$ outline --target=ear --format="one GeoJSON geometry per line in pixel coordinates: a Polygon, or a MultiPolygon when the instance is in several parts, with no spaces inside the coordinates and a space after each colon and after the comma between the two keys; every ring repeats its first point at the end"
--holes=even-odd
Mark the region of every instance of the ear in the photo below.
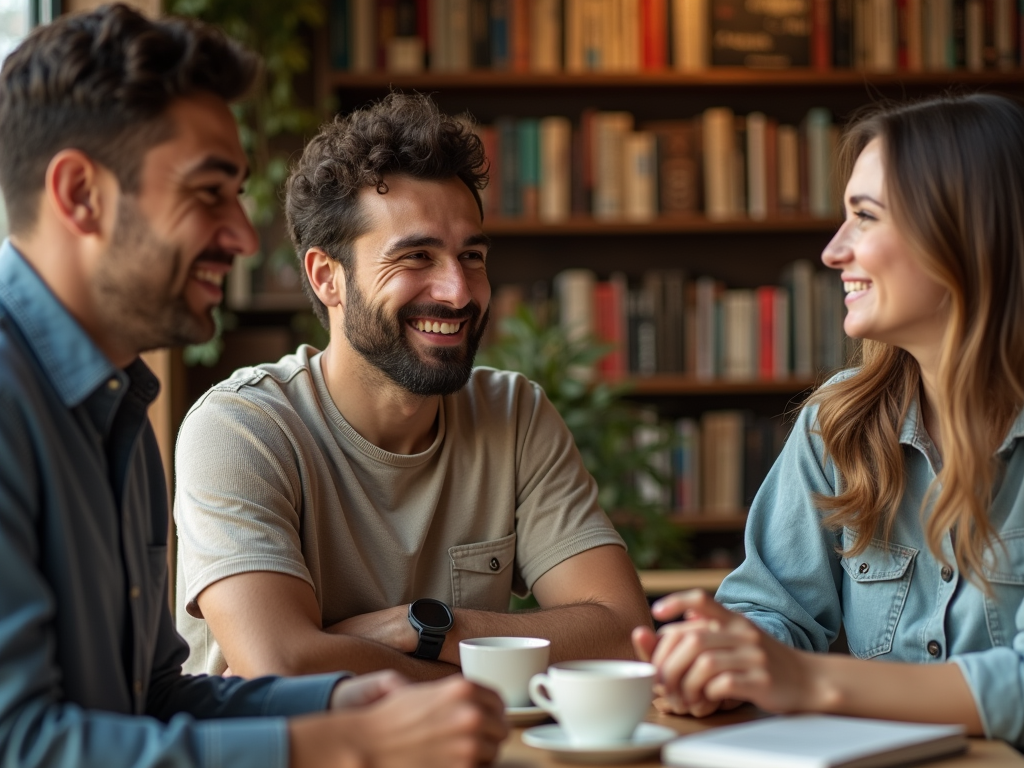
{"type": "Polygon", "coordinates": [[[343,306],[345,294],[345,276],[343,266],[318,247],[307,249],[303,261],[306,275],[315,294],[325,306],[331,307],[343,306]]]}
{"type": "Polygon", "coordinates": [[[76,149],[66,149],[53,156],[47,168],[44,192],[44,205],[48,206],[57,219],[73,234],[79,237],[87,237],[102,233],[105,197],[103,187],[103,175],[108,173],[84,153],[76,149]]]}

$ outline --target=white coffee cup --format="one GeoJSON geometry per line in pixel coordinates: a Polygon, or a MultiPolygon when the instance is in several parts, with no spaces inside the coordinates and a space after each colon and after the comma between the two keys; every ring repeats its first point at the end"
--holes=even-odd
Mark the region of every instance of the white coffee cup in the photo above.
{"type": "Polygon", "coordinates": [[[532,677],[547,667],[551,641],[541,638],[517,637],[485,637],[460,641],[460,662],[464,677],[496,690],[501,696],[507,707],[523,707],[531,705],[528,687],[532,677]]]}
{"type": "Polygon", "coordinates": [[[570,743],[580,746],[604,746],[628,741],[648,710],[653,698],[654,665],[643,662],[608,660],[590,660],[557,663],[548,668],[547,673],[535,675],[530,682],[529,693],[533,701],[552,715],[560,724],[570,743]]]}

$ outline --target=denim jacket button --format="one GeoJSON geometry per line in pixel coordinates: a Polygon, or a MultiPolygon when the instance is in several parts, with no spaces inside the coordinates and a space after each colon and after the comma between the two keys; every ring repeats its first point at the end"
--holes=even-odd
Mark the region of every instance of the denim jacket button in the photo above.
{"type": "Polygon", "coordinates": [[[940,573],[941,577],[944,582],[948,582],[952,579],[953,573],[953,569],[948,566],[943,566],[940,573]]]}
{"type": "Polygon", "coordinates": [[[941,653],[941,646],[936,640],[932,640],[928,642],[926,647],[929,654],[934,657],[938,657],[941,653]]]}
{"type": "Polygon", "coordinates": [[[858,571],[862,574],[867,573],[870,567],[867,562],[862,562],[859,566],[858,571]]]}

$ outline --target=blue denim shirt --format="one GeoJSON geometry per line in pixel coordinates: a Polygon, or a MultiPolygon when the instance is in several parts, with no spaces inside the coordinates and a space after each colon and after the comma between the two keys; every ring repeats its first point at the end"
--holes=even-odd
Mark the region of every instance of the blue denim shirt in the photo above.
{"type": "MultiPolygon", "coordinates": [[[[1024,444],[1024,413],[1018,417],[997,453],[1005,469],[990,510],[990,519],[1005,546],[990,549],[984,572],[992,587],[991,597],[968,581],[957,567],[946,571],[928,549],[919,512],[924,495],[942,463],[921,422],[915,403],[900,431],[907,481],[889,543],[874,539],[865,552],[849,559],[837,555],[853,534],[849,529],[831,533],[821,525],[822,514],[814,507],[812,494],[836,495],[840,476],[831,461],[823,461],[823,442],[813,431],[817,407],[803,409],[783,451],[754,500],[745,532],[746,560],[723,583],[716,598],[727,607],[744,614],[777,639],[803,650],[826,651],[844,626],[851,654],[859,658],[918,663],[957,662],[973,695],[987,735],[1024,747],[1024,444]]],[[[950,536],[941,545],[947,561],[955,564],[950,536]]]]}
{"type": "Polygon", "coordinates": [[[6,241],[0,248],[0,764],[7,766],[206,766],[239,765],[255,768],[287,765],[287,722],[280,716],[324,709],[338,674],[291,680],[269,678],[247,681],[180,674],[188,648],[176,633],[167,602],[167,493],[158,449],[146,412],[159,389],[156,379],[140,360],[116,370],[16,250],[6,241]],[[252,715],[278,715],[273,718],[226,719],[252,715]]]}

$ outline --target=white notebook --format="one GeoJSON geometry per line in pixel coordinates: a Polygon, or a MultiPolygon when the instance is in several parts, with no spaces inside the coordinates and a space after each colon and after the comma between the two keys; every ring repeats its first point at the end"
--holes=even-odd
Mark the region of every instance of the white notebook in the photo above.
{"type": "Polygon", "coordinates": [[[962,726],[918,724],[823,715],[795,715],[772,717],[737,725],[712,729],[673,740],[662,749],[662,760],[665,764],[682,768],[881,768],[955,753],[967,749],[967,740],[962,726]]]}

